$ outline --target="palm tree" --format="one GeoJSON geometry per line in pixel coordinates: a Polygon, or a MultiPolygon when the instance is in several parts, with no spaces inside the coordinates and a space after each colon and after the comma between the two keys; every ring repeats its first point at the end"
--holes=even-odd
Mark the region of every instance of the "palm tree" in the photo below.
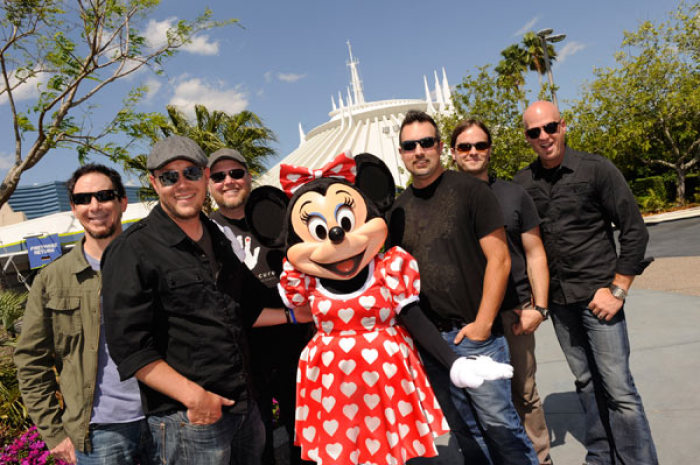
{"type": "MultiPolygon", "coordinates": [[[[270,144],[277,140],[274,132],[263,124],[261,118],[254,113],[246,110],[232,115],[218,110],[210,111],[203,105],[195,105],[195,117],[193,122],[175,106],[166,106],[167,115],[157,114],[148,115],[148,121],[136,128],[132,128],[133,132],[153,143],[171,135],[180,135],[188,137],[197,142],[208,156],[216,150],[226,147],[236,149],[245,157],[248,170],[255,177],[266,170],[264,162],[275,153],[270,144]]],[[[155,193],[148,183],[146,165],[147,155],[140,154],[124,162],[125,169],[138,174],[143,185],[140,194],[141,198],[155,198],[155,193]]]]}
{"type": "MultiPolygon", "coordinates": [[[[540,86],[542,85],[542,78],[547,71],[547,67],[545,63],[544,52],[542,45],[542,41],[538,35],[533,32],[528,32],[523,35],[522,43],[529,69],[533,71],[537,72],[540,86]]],[[[547,43],[547,52],[549,56],[549,66],[551,67],[557,56],[554,47],[549,43],[547,43]]]]}

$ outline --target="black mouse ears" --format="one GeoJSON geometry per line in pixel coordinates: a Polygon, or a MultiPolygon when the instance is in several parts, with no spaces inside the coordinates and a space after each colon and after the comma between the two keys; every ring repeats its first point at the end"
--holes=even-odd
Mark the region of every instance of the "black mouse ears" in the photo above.
{"type": "Polygon", "coordinates": [[[387,212],[392,205],[396,194],[396,189],[393,177],[389,169],[381,159],[369,153],[363,153],[354,157],[356,165],[356,174],[355,185],[363,194],[376,204],[381,213],[387,212]]]}
{"type": "MultiPolygon", "coordinates": [[[[265,246],[269,248],[279,248],[285,245],[287,231],[286,216],[289,199],[283,190],[270,186],[261,186],[252,191],[246,203],[245,210],[246,221],[255,237],[265,246]]],[[[381,159],[368,153],[363,153],[354,157],[356,168],[355,186],[371,201],[375,203],[382,214],[392,206],[395,196],[396,189],[392,175],[389,169],[381,159]]]]}
{"type": "Polygon", "coordinates": [[[272,186],[261,186],[252,191],[245,205],[245,214],[246,222],[250,228],[252,233],[265,247],[272,248],[279,248],[285,245],[286,226],[285,221],[285,217],[289,199],[285,193],[280,189],[272,186]]]}

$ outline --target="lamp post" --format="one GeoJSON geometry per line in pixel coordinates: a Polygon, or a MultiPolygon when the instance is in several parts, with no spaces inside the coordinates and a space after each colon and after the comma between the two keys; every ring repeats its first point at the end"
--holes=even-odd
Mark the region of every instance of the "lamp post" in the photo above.
{"type": "Polygon", "coordinates": [[[550,28],[539,30],[537,33],[542,45],[544,56],[545,66],[547,71],[554,105],[558,108],[558,103],[554,86],[552,70],[551,71],[549,56],[547,47],[548,43],[554,43],[559,42],[565,39],[566,35],[564,34],[551,35],[554,31],[550,28]]]}

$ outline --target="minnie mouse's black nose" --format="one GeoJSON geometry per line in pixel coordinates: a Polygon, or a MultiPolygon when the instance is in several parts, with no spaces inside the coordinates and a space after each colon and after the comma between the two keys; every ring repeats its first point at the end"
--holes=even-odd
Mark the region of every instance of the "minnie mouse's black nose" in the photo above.
{"type": "Polygon", "coordinates": [[[332,243],[337,244],[341,243],[342,242],[344,238],[345,232],[342,228],[338,226],[335,226],[330,229],[329,233],[329,237],[332,243]]]}

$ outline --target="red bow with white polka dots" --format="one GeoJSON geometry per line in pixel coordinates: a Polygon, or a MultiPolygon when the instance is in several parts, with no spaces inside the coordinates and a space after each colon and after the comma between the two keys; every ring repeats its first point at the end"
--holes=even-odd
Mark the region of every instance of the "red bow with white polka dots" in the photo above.
{"type": "Polygon", "coordinates": [[[298,188],[311,181],[325,177],[332,177],[344,179],[351,183],[354,183],[356,174],[356,167],[355,162],[349,151],[340,154],[321,168],[315,169],[293,165],[280,164],[280,185],[287,196],[291,197],[298,188]]]}

